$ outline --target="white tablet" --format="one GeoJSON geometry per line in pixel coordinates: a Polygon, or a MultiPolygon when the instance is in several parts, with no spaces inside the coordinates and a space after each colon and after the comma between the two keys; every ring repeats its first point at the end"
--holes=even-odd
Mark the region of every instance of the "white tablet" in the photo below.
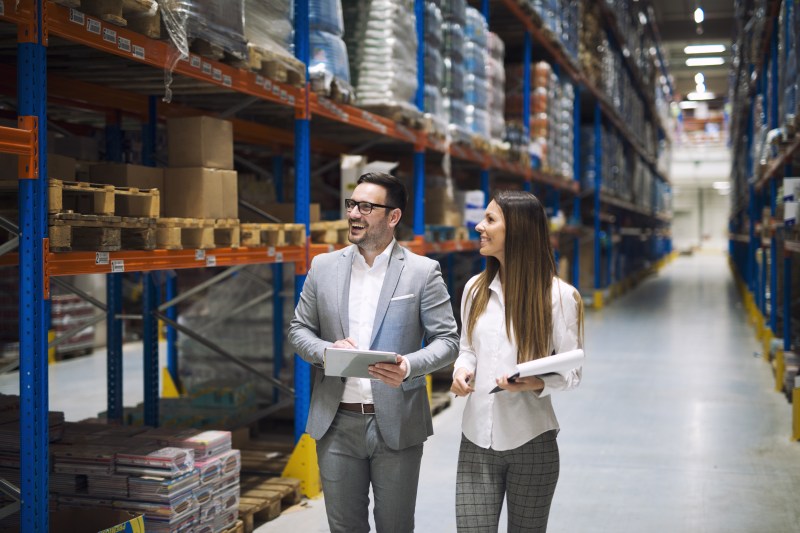
{"type": "Polygon", "coordinates": [[[350,349],[330,348],[326,348],[324,352],[324,359],[325,375],[330,376],[353,377],[374,379],[368,372],[368,366],[378,363],[396,363],[396,354],[391,352],[350,349]]]}

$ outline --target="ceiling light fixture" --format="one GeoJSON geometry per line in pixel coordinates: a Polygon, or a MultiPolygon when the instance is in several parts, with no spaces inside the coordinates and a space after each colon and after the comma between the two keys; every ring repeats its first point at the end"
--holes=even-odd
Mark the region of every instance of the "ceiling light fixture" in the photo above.
{"type": "Polygon", "coordinates": [[[697,24],[701,24],[704,20],[704,12],[702,8],[698,6],[696,10],[694,12],[694,20],[697,24]]]}
{"type": "Polygon", "coordinates": [[[698,102],[694,101],[682,101],[677,105],[682,109],[694,109],[698,108],[699,104],[698,102]]]}
{"type": "Polygon", "coordinates": [[[703,74],[699,72],[695,75],[694,80],[696,84],[699,84],[704,83],[705,79],[703,74]]]}
{"type": "Polygon", "coordinates": [[[685,61],[686,66],[692,67],[713,66],[717,66],[724,65],[725,61],[723,57],[707,57],[703,58],[689,58],[685,61]]]}
{"type": "Polygon", "coordinates": [[[717,190],[727,190],[731,188],[731,183],[728,181],[716,181],[712,183],[712,187],[717,190]]]}
{"type": "Polygon", "coordinates": [[[706,91],[706,86],[702,83],[698,83],[696,86],[696,92],[699,93],[705,93],[706,91]]]}
{"type": "Polygon", "coordinates": [[[688,55],[697,54],[715,54],[724,53],[726,50],[726,46],[722,44],[709,44],[707,45],[689,45],[684,47],[684,53],[688,55]]]}

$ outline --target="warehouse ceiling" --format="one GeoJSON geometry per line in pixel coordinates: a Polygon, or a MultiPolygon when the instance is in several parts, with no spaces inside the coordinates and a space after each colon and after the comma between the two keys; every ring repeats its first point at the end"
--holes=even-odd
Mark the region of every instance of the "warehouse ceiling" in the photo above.
{"type": "Polygon", "coordinates": [[[673,78],[673,87],[677,94],[676,100],[685,99],[687,94],[696,90],[695,76],[702,72],[706,89],[717,97],[717,102],[721,103],[728,93],[728,79],[730,66],[731,46],[735,31],[734,4],[733,0],[649,0],[655,12],[655,17],[669,71],[673,78]],[[725,52],[689,55],[684,52],[685,47],[691,45],[709,45],[720,44],[725,46],[725,52]],[[688,58],[723,57],[724,65],[695,67],[685,65],[688,58]],[[704,21],[698,25],[694,19],[694,12],[699,7],[703,9],[704,21]]]}

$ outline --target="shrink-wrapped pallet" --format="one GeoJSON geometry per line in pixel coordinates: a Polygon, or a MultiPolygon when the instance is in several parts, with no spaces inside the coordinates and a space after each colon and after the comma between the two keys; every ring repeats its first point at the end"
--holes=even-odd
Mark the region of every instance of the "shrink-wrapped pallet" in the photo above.
{"type": "Polygon", "coordinates": [[[348,3],[348,15],[353,8],[355,20],[348,19],[347,40],[350,45],[351,63],[354,73],[358,104],[365,107],[380,107],[418,112],[414,102],[418,85],[417,74],[417,46],[416,20],[413,0],[356,0],[352,4],[348,3]]]}

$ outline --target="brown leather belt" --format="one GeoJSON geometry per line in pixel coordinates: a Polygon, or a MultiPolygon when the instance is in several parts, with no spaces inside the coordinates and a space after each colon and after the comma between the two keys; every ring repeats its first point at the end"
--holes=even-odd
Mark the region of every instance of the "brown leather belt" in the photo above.
{"type": "Polygon", "coordinates": [[[363,414],[375,414],[375,409],[374,404],[348,403],[343,402],[339,404],[339,408],[348,411],[355,412],[363,414]]]}

